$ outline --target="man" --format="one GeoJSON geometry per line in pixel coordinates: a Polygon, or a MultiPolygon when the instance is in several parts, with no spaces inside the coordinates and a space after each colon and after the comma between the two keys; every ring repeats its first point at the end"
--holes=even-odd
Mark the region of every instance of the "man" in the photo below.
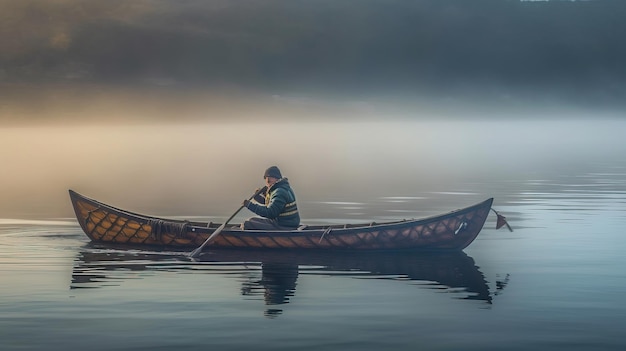
{"type": "Polygon", "coordinates": [[[300,223],[300,218],[294,193],[290,186],[287,178],[283,178],[278,167],[272,166],[265,171],[264,176],[266,186],[259,196],[252,201],[244,200],[243,206],[263,218],[253,217],[245,221],[241,226],[242,229],[249,230],[292,230],[297,228],[300,223]]]}

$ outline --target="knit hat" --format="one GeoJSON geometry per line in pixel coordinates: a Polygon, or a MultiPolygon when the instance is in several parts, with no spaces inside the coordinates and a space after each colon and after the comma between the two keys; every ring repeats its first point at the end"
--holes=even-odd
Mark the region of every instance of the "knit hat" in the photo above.
{"type": "Polygon", "coordinates": [[[278,167],[276,166],[271,166],[266,170],[264,174],[264,178],[271,177],[278,178],[276,179],[281,179],[282,177],[281,173],[278,167]]]}

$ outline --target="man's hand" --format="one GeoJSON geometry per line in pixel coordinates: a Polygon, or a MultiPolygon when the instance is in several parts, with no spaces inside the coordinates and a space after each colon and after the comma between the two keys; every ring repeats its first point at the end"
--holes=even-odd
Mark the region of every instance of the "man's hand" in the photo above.
{"type": "Polygon", "coordinates": [[[246,199],[247,200],[243,200],[242,205],[247,208],[249,203],[250,203],[250,201],[246,199]]]}

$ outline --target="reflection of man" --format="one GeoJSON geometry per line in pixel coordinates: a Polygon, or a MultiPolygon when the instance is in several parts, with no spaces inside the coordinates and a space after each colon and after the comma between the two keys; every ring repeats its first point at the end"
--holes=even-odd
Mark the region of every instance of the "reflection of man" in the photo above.
{"type": "MultiPolygon", "coordinates": [[[[276,305],[288,303],[289,297],[294,296],[298,274],[298,265],[291,263],[278,263],[266,262],[261,265],[262,271],[262,275],[260,280],[250,283],[243,284],[242,295],[254,294],[253,290],[263,289],[264,300],[266,305],[276,305]]],[[[282,309],[272,308],[268,308],[265,312],[265,316],[270,317],[274,317],[282,313],[282,309]]]]}
{"type": "Polygon", "coordinates": [[[298,275],[298,265],[286,263],[262,263],[262,278],[260,283],[265,289],[264,297],[266,305],[272,305],[288,303],[289,297],[294,295],[296,286],[296,282],[298,275]]]}

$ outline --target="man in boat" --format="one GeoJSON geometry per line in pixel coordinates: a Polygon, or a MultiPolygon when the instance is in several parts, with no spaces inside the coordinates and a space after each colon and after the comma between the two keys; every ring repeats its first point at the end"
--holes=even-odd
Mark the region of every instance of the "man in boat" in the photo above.
{"type": "Polygon", "coordinates": [[[297,206],[294,192],[290,186],[287,178],[283,178],[279,169],[277,166],[271,166],[265,171],[264,176],[266,184],[263,191],[251,201],[244,199],[243,206],[261,217],[252,217],[242,223],[241,228],[245,230],[292,230],[297,228],[300,223],[300,218],[297,206]]]}

